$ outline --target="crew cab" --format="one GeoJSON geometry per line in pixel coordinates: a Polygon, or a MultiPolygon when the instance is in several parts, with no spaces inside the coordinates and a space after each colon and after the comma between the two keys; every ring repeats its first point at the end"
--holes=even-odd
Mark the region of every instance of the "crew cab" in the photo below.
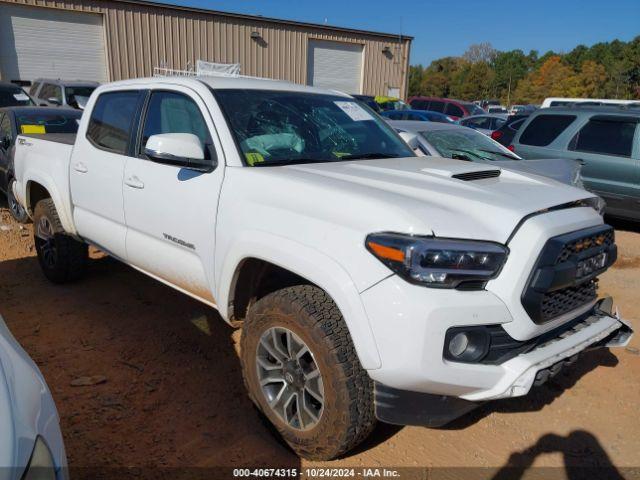
{"type": "Polygon", "coordinates": [[[633,332],[608,299],[597,298],[597,277],[617,259],[613,228],[603,223],[597,196],[552,180],[482,164],[434,157],[421,158],[376,113],[346,94],[283,82],[239,77],[163,78],[127,80],[99,87],[90,98],[76,135],[19,136],[15,159],[15,195],[33,218],[36,249],[44,275],[55,283],[80,279],[87,261],[87,244],[92,244],[125,263],[217,309],[227,322],[242,327],[241,362],[249,396],[300,456],[327,460],[347,452],[369,435],[377,419],[396,424],[440,426],[487,400],[525,395],[589,348],[625,345],[633,332]]]}

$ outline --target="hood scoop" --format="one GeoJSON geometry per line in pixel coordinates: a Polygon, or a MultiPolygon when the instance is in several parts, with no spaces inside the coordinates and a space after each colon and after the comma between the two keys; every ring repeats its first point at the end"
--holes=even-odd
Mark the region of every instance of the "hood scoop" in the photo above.
{"type": "Polygon", "coordinates": [[[486,179],[499,177],[502,171],[497,169],[495,170],[485,170],[469,172],[461,173],[452,175],[452,179],[453,178],[464,181],[474,181],[486,179]]]}

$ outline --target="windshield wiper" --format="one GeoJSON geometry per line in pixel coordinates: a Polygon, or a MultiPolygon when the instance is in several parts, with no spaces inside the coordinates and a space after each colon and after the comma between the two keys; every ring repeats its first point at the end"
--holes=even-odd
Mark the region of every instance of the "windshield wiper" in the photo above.
{"type": "Polygon", "coordinates": [[[454,148],[456,149],[451,149],[452,152],[462,152],[462,153],[471,155],[477,158],[484,159],[489,159],[490,161],[490,158],[479,154],[471,150],[464,149],[458,148],[454,148]]]}
{"type": "Polygon", "coordinates": [[[261,167],[280,166],[296,164],[317,163],[331,161],[326,159],[308,158],[293,158],[291,159],[286,159],[270,161],[257,162],[252,165],[254,167],[261,167]]]}
{"type": "Polygon", "coordinates": [[[513,160],[520,160],[520,159],[514,156],[503,152],[485,149],[477,149],[480,151],[489,153],[494,154],[500,155],[513,160]]]}
{"type": "Polygon", "coordinates": [[[345,155],[340,157],[339,160],[348,160],[369,159],[379,159],[398,158],[402,158],[398,155],[375,152],[371,152],[367,153],[359,154],[345,155]]]}

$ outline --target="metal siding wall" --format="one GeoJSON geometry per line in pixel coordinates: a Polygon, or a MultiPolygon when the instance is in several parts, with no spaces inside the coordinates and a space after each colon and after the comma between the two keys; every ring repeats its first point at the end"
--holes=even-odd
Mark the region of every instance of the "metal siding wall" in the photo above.
{"type": "Polygon", "coordinates": [[[406,96],[410,40],[403,39],[400,48],[398,39],[371,34],[344,32],[268,22],[166,8],[95,0],[0,0],[9,3],[101,13],[104,17],[108,66],[111,80],[153,75],[153,68],[166,61],[166,67],[178,69],[194,67],[197,59],[227,63],[241,62],[243,74],[285,80],[305,84],[307,80],[307,52],[309,39],[356,43],[364,45],[363,72],[363,94],[386,95],[388,86],[400,87],[402,97],[406,96]],[[251,31],[258,31],[266,44],[262,44],[250,38],[251,31]],[[394,53],[390,59],[381,52],[386,45],[394,53]]]}

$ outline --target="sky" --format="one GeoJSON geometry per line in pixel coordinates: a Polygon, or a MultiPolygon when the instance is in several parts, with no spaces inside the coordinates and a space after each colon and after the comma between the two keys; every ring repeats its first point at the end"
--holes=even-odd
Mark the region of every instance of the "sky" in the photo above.
{"type": "Polygon", "coordinates": [[[505,1],[471,0],[396,0],[392,2],[379,0],[158,0],[164,3],[293,20],[353,28],[403,34],[414,36],[410,63],[427,65],[433,60],[441,57],[462,55],[469,45],[487,41],[500,50],[522,49],[526,53],[533,49],[543,53],[547,51],[566,52],[580,44],[591,45],[595,43],[617,39],[628,41],[640,34],[640,0],[509,0],[505,1]]]}

